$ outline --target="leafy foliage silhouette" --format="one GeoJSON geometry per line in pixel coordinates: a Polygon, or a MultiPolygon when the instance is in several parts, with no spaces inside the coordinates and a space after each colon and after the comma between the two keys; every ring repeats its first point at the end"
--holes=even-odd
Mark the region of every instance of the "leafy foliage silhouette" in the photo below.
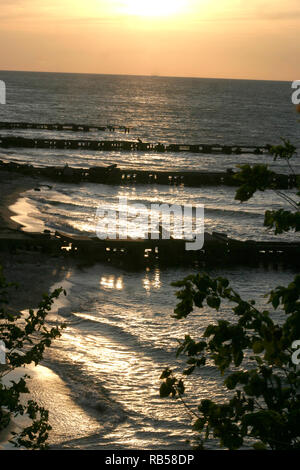
{"type": "Polygon", "coordinates": [[[8,289],[14,284],[8,284],[3,275],[2,269],[0,266],[0,340],[4,342],[7,351],[6,358],[7,365],[0,367],[0,431],[6,428],[10,424],[12,417],[25,416],[30,420],[31,424],[18,433],[12,432],[13,437],[11,441],[16,447],[21,447],[33,450],[47,448],[48,433],[52,429],[48,422],[48,411],[31,399],[24,403],[23,394],[28,394],[29,390],[26,380],[30,377],[24,373],[19,379],[6,381],[6,385],[3,379],[6,375],[9,380],[9,374],[17,368],[24,367],[32,363],[36,365],[42,360],[45,349],[51,346],[52,341],[60,336],[64,325],[60,325],[50,328],[46,324],[46,318],[54,301],[62,293],[64,289],[57,289],[49,295],[45,294],[36,311],[30,309],[27,315],[8,312],[5,307],[8,303],[8,289]]]}
{"type": "MultiPolygon", "coordinates": [[[[179,288],[176,294],[179,301],[174,311],[174,317],[179,320],[187,317],[196,308],[210,308],[221,313],[217,323],[209,325],[201,338],[194,339],[188,334],[179,344],[177,356],[185,354],[187,366],[179,378],[169,367],[161,374],[160,397],[183,398],[185,390],[184,377],[190,376],[199,368],[211,363],[225,377],[224,386],[231,396],[220,403],[209,399],[200,400],[196,411],[191,410],[194,417],[193,428],[197,435],[198,448],[204,448],[206,442],[212,437],[218,440],[221,446],[231,450],[238,449],[252,441],[253,449],[268,449],[283,450],[300,448],[300,370],[292,360],[292,343],[300,338],[300,274],[286,287],[278,286],[266,295],[269,303],[274,310],[280,310],[286,318],[279,324],[272,319],[272,311],[268,310],[261,311],[255,307],[255,301],[246,301],[230,286],[230,282],[223,277],[212,278],[205,273],[201,274],[191,275],[173,285],[179,288]],[[230,303],[235,320],[231,322],[222,319],[221,308],[223,303],[230,303]]],[[[236,199],[242,202],[251,198],[257,191],[274,190],[286,201],[288,201],[293,210],[266,211],[264,225],[279,234],[293,229],[295,233],[300,230],[299,196],[299,180],[293,172],[290,161],[296,154],[296,149],[286,140],[282,139],[283,145],[269,147],[270,154],[286,161],[291,172],[291,186],[297,190],[294,194],[279,192],[274,184],[274,173],[265,165],[241,165],[236,175],[240,185],[236,194],[236,199]]]]}

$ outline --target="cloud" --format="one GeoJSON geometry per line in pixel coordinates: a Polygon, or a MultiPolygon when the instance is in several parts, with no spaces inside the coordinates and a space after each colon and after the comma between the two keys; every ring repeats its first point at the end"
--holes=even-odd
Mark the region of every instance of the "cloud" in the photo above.
{"type": "Polygon", "coordinates": [[[286,0],[285,3],[280,0],[266,0],[262,2],[255,2],[254,7],[254,19],[265,20],[297,20],[300,16],[300,11],[299,0],[286,0]]]}
{"type": "Polygon", "coordinates": [[[268,20],[291,20],[295,19],[296,20],[300,18],[300,9],[296,9],[298,10],[287,11],[269,12],[262,12],[260,15],[261,19],[268,20]]]}
{"type": "Polygon", "coordinates": [[[26,5],[34,3],[34,0],[1,0],[1,9],[4,7],[8,6],[9,7],[14,7],[22,5],[26,5]]]}

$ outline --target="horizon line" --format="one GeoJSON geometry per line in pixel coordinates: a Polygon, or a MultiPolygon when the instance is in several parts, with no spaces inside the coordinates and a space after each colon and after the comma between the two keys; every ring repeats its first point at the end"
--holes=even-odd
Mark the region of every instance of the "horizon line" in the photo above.
{"type": "Polygon", "coordinates": [[[85,72],[56,72],[52,71],[24,70],[18,70],[0,69],[0,73],[6,72],[21,73],[39,73],[50,74],[73,75],[84,75],[107,76],[121,76],[138,77],[161,78],[173,78],[196,79],[224,80],[257,81],[276,82],[292,82],[296,79],[285,80],[271,79],[247,78],[211,77],[205,76],[191,76],[171,75],[149,74],[141,74],[119,73],[107,73],[85,72]]]}

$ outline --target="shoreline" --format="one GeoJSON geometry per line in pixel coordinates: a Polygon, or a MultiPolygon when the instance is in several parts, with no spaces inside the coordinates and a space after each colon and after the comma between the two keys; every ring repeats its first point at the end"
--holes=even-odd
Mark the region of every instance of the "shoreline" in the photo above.
{"type": "Polygon", "coordinates": [[[1,183],[0,188],[0,231],[9,230],[18,230],[22,228],[22,224],[20,224],[12,220],[11,218],[14,214],[14,212],[10,210],[10,206],[16,203],[19,198],[24,191],[31,189],[36,185],[37,179],[16,173],[12,173],[0,171],[0,179],[1,183]]]}
{"type": "MultiPolygon", "coordinates": [[[[14,295],[10,306],[12,309],[19,310],[36,307],[42,298],[43,293],[48,292],[52,285],[61,281],[68,269],[68,261],[62,257],[53,257],[46,253],[30,252],[14,253],[10,253],[6,251],[0,251],[0,265],[2,265],[4,274],[8,282],[14,282],[20,284],[16,295],[14,295]]],[[[9,208],[18,201],[24,191],[34,188],[39,181],[30,177],[18,175],[0,171],[0,235],[8,235],[23,228],[23,225],[11,219],[11,216],[17,215],[9,208]]]]}
{"type": "MultiPolygon", "coordinates": [[[[33,179],[24,174],[24,178],[8,182],[9,190],[4,199],[1,208],[3,225],[0,237],[8,250],[23,253],[25,257],[33,258],[37,256],[33,249],[40,249],[43,259],[49,261],[49,256],[60,258],[63,251],[69,252],[69,258],[81,261],[83,265],[92,264],[96,262],[113,264],[118,267],[139,270],[159,263],[161,267],[168,267],[175,264],[186,265],[193,265],[197,263],[203,263],[211,265],[249,265],[253,263],[282,263],[293,266],[299,266],[300,241],[264,239],[259,240],[232,238],[226,233],[220,232],[204,232],[204,237],[194,237],[194,245],[187,246],[188,240],[170,237],[166,240],[162,237],[156,241],[150,237],[142,239],[102,239],[95,237],[69,234],[52,230],[45,230],[48,221],[39,222],[39,210],[31,205],[26,198],[26,192],[21,199],[17,199],[25,189],[33,188],[39,190],[36,186],[42,184],[42,178],[33,179]],[[12,208],[16,214],[12,215],[12,208]]],[[[64,264],[68,264],[65,257],[64,264]]],[[[74,267],[74,261],[70,261],[74,267]]]]}
{"type": "MultiPolygon", "coordinates": [[[[60,449],[63,444],[66,437],[64,431],[64,427],[60,424],[68,422],[68,440],[77,439],[85,436],[77,435],[79,422],[86,422],[86,426],[100,427],[97,421],[75,402],[67,386],[61,377],[47,365],[41,364],[37,365],[31,364],[25,367],[17,368],[7,375],[3,381],[6,385],[12,381],[16,381],[26,374],[30,377],[27,382],[30,392],[29,394],[23,394],[22,399],[23,402],[32,399],[49,411],[49,423],[52,428],[49,434],[49,439],[48,444],[51,450],[52,448],[60,449]],[[70,414],[73,418],[73,424],[67,419],[70,414]]],[[[0,450],[25,450],[22,448],[17,448],[8,441],[13,437],[12,432],[19,432],[30,423],[26,416],[19,415],[16,417],[12,417],[9,426],[0,432],[0,450]]]]}
{"type": "MultiPolygon", "coordinates": [[[[62,283],[70,267],[68,261],[62,257],[53,257],[46,253],[11,253],[4,251],[0,251],[0,264],[3,268],[3,273],[7,281],[19,284],[17,290],[13,287],[9,288],[9,304],[5,307],[9,312],[13,313],[38,307],[44,293],[48,293],[55,284],[62,283]]],[[[57,419],[56,412],[59,407],[60,400],[67,403],[68,407],[76,411],[78,415],[85,415],[71,399],[67,387],[55,372],[44,364],[44,359],[37,367],[31,365],[14,370],[3,381],[18,380],[21,375],[28,374],[31,378],[28,383],[30,390],[30,395],[24,395],[24,399],[32,398],[52,412],[48,422],[54,425],[54,436],[57,419]],[[59,390],[58,396],[49,392],[49,386],[52,391],[59,390]]],[[[0,171],[0,234],[8,235],[22,229],[23,225],[10,218],[16,214],[9,208],[16,203],[24,191],[34,188],[40,182],[35,179],[25,176],[0,171]]],[[[11,432],[21,430],[24,423],[24,417],[11,418],[9,426],[0,432],[0,450],[18,450],[9,441],[12,437],[11,432]]]]}

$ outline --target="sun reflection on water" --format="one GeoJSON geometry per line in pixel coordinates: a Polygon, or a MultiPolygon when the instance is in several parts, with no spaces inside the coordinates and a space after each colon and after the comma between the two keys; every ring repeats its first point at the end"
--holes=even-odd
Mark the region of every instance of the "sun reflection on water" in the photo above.
{"type": "Polygon", "coordinates": [[[142,283],[145,290],[146,290],[149,294],[152,289],[156,289],[157,290],[161,288],[160,270],[157,268],[151,273],[149,267],[146,271],[145,277],[143,278],[142,283]]]}
{"type": "Polygon", "coordinates": [[[124,287],[123,278],[121,277],[117,277],[113,275],[109,276],[102,276],[100,280],[100,286],[105,288],[107,289],[111,289],[122,290],[124,287]]]}
{"type": "MultiPolygon", "coordinates": [[[[159,290],[161,287],[161,274],[159,268],[157,268],[151,272],[150,268],[147,268],[144,278],[142,278],[142,286],[149,294],[151,290],[159,290]]],[[[124,281],[122,276],[108,275],[110,276],[102,276],[100,280],[100,287],[105,289],[120,290],[124,290],[124,281]]]]}

